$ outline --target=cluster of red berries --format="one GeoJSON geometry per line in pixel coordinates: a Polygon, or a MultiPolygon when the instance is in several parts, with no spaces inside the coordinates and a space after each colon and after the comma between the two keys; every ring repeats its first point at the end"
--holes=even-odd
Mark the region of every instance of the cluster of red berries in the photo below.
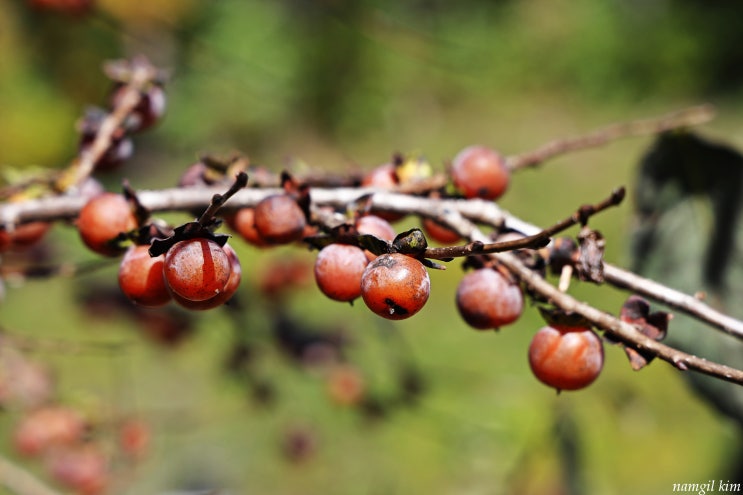
{"type": "Polygon", "coordinates": [[[94,495],[106,492],[111,483],[114,468],[112,458],[120,465],[138,463],[148,454],[150,442],[150,430],[146,422],[137,417],[128,415],[112,421],[94,421],[79,409],[63,403],[56,399],[56,381],[48,368],[29,358],[26,353],[12,348],[4,348],[0,366],[0,403],[5,411],[16,416],[10,439],[16,452],[28,460],[38,460],[51,479],[61,486],[81,495],[94,495]]]}
{"type": "MultiPolygon", "coordinates": [[[[206,310],[222,305],[234,295],[240,283],[242,271],[237,255],[232,247],[207,237],[196,236],[176,242],[163,254],[153,256],[150,252],[150,244],[133,245],[127,248],[121,261],[118,278],[121,290],[132,301],[140,305],[150,307],[162,306],[172,300],[186,308],[196,310],[206,310]]],[[[140,226],[130,202],[124,195],[106,192],[89,200],[81,210],[76,222],[81,239],[92,251],[105,256],[119,256],[124,249],[119,241],[129,233],[136,231],[140,226]]]]}

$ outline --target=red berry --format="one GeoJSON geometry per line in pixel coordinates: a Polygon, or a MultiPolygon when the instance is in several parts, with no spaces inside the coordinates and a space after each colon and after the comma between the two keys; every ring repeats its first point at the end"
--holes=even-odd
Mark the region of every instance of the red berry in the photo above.
{"type": "Polygon", "coordinates": [[[356,228],[359,234],[366,234],[373,235],[383,240],[392,241],[396,236],[396,232],[389,222],[383,218],[375,215],[366,215],[359,217],[356,221],[356,228]]]}
{"type": "Polygon", "coordinates": [[[255,229],[264,240],[272,244],[283,244],[301,240],[304,234],[306,223],[305,214],[294,199],[290,196],[285,194],[279,194],[266,197],[255,206],[254,221],[255,229]]]}
{"type": "Polygon", "coordinates": [[[96,495],[104,493],[109,483],[109,470],[108,461],[102,449],[91,443],[87,443],[52,451],[47,460],[47,467],[50,474],[58,483],[68,487],[81,495],[96,495]]]}
{"type": "Polygon", "coordinates": [[[239,234],[246,242],[257,247],[265,247],[269,245],[261,236],[258,232],[255,225],[255,208],[246,207],[240,209],[232,215],[226,216],[225,220],[232,230],[239,234]]]}
{"type": "Polygon", "coordinates": [[[16,226],[12,232],[8,232],[0,227],[0,253],[11,248],[23,248],[34,244],[42,239],[51,227],[49,222],[36,221],[16,226]]]}
{"type": "Polygon", "coordinates": [[[459,283],[456,293],[456,304],[462,318],[471,326],[477,329],[495,329],[514,322],[520,317],[523,309],[523,296],[519,286],[508,281],[504,275],[491,268],[481,268],[466,274],[459,283]]]}
{"type": "Polygon", "coordinates": [[[211,298],[224,291],[231,274],[231,264],[228,256],[222,248],[214,241],[202,238],[196,238],[178,242],[168,250],[165,256],[164,265],[164,273],[166,281],[171,291],[176,295],[191,301],[204,301],[211,298]]]}
{"type": "Polygon", "coordinates": [[[335,367],[330,373],[327,380],[327,389],[331,400],[338,405],[349,406],[358,404],[362,399],[365,393],[365,382],[363,377],[357,368],[349,365],[335,367]]]}
{"type": "Polygon", "coordinates": [[[405,319],[417,313],[427,302],[430,292],[430,281],[428,273],[423,265],[418,260],[399,253],[381,255],[367,265],[361,280],[362,297],[367,306],[375,313],[385,318],[395,320],[405,319]]]}
{"type": "MultiPolygon", "coordinates": [[[[382,189],[392,189],[398,186],[400,182],[396,172],[396,166],[392,163],[385,163],[375,168],[363,177],[361,185],[364,187],[370,187],[382,189]]],[[[375,211],[375,215],[381,217],[390,222],[394,222],[402,219],[405,215],[400,213],[375,211]]]]}
{"type": "Polygon", "coordinates": [[[322,249],[318,255],[314,267],[314,273],[316,282],[321,291],[330,299],[345,302],[352,301],[361,295],[361,278],[368,262],[366,255],[362,249],[353,245],[337,244],[330,244],[322,249]]]}
{"type": "Polygon", "coordinates": [[[241,281],[241,265],[236,253],[232,247],[227,244],[222,248],[229,259],[231,269],[230,276],[223,290],[218,294],[208,299],[201,301],[196,301],[190,300],[173,293],[173,298],[180,306],[193,310],[206,310],[215,308],[222,305],[231,299],[237,290],[241,281]]]}
{"type": "Polygon", "coordinates": [[[454,184],[466,198],[478,198],[494,200],[500,197],[507,189],[510,177],[510,173],[502,156],[492,149],[482,146],[472,146],[464,149],[456,155],[452,162],[450,171],[454,184]]]}
{"type": "Polygon", "coordinates": [[[128,202],[123,195],[107,192],[95,197],[88,201],[80,212],[76,224],[82,240],[92,251],[107,256],[117,256],[124,251],[110,243],[121,233],[131,231],[137,227],[137,221],[128,202]]]}
{"type": "MultiPolygon", "coordinates": [[[[358,233],[361,234],[373,235],[381,240],[392,241],[396,237],[396,233],[389,221],[379,216],[373,215],[365,215],[357,219],[355,225],[358,233]]],[[[376,258],[376,255],[369,251],[364,249],[367,259],[370,261],[376,258]]]]}
{"type": "Polygon", "coordinates": [[[448,245],[458,243],[462,238],[458,233],[444,226],[430,218],[422,218],[422,227],[428,239],[438,242],[439,244],[448,245]]]}
{"type": "Polygon", "coordinates": [[[148,252],[149,246],[144,245],[130,247],[122,259],[119,270],[118,279],[119,285],[123,293],[132,301],[143,306],[154,307],[163,305],[170,301],[171,297],[163,274],[164,256],[151,257],[148,252]]]}
{"type": "Polygon", "coordinates": [[[529,362],[533,373],[541,382],[558,390],[574,390],[583,388],[591,384],[598,376],[602,370],[604,357],[602,341],[594,331],[586,327],[570,327],[554,325],[543,327],[534,335],[529,348],[529,362]]]}
{"type": "Polygon", "coordinates": [[[35,456],[45,452],[54,447],[73,444],[81,439],[85,429],[85,423],[82,418],[75,410],[62,406],[47,406],[31,412],[21,420],[14,433],[14,444],[19,452],[28,456],[35,456]]]}
{"type": "Polygon", "coordinates": [[[146,423],[141,420],[134,418],[128,418],[119,425],[118,432],[118,441],[121,451],[129,457],[135,459],[140,459],[146,455],[150,445],[151,434],[150,429],[146,423]]]}

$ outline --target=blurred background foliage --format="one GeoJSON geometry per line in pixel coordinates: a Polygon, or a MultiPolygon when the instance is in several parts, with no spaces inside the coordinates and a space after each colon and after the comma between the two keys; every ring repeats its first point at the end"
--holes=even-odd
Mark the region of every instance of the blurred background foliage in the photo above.
{"type": "MultiPolygon", "coordinates": [[[[702,102],[717,103],[720,114],[704,133],[743,146],[741,83],[743,79],[743,7],[734,2],[687,0],[617,1],[562,0],[446,1],[241,0],[99,0],[90,15],[73,16],[33,9],[22,0],[0,0],[0,166],[3,170],[66,166],[77,151],[75,123],[86,106],[103,104],[110,88],[100,69],[102,61],[142,53],[171,72],[166,119],[156,128],[136,138],[134,158],[123,168],[101,178],[114,191],[125,176],[137,187],[169,187],[201,153],[228,154],[237,150],[271,169],[358,171],[386,162],[394,151],[424,153],[439,170],[462,147],[479,142],[509,154],[525,151],[552,139],[585,132],[611,122],[643,117],[702,102]]],[[[310,263],[314,255],[295,248],[265,251],[238,245],[245,273],[242,316],[219,310],[190,317],[196,332],[174,349],[161,348],[141,338],[139,324],[125,318],[94,319],[80,298],[115,283],[115,267],[77,278],[34,281],[10,289],[0,313],[2,327],[27,335],[124,343],[119,352],[39,353],[38,358],[53,365],[65,401],[96,415],[134,413],[146,418],[156,432],[152,453],[133,474],[123,493],[157,493],[178,488],[227,487],[234,493],[414,494],[654,494],[671,492],[673,484],[726,477],[739,437],[731,424],[713,414],[686,390],[675,372],[662,362],[634,374],[620,349],[608,347],[606,372],[587,391],[557,395],[532,378],[525,358],[529,338],[542,323],[534,311],[498,334],[477,334],[460,322],[452,299],[461,271],[454,261],[446,272],[432,273],[433,289],[427,308],[410,320],[388,324],[358,304],[350,307],[325,300],[312,284],[286,299],[280,312],[324,332],[341,327],[353,337],[352,357],[373,392],[392,388],[395,356],[414,364],[425,380],[425,393],[415,404],[376,420],[329,402],[322,380],[264,345],[259,370],[277,397],[269,406],[248,396],[245,385],[229,377],[222,365],[236,338],[268,341],[270,306],[258,289],[267,272],[285,264],[288,255],[310,263]],[[309,442],[307,458],[286,457],[286,442],[309,442]]],[[[632,185],[637,160],[651,140],[626,140],[601,149],[570,155],[517,175],[501,204],[531,223],[546,225],[572,212],[580,203],[598,200],[619,184],[632,185]]],[[[607,259],[625,265],[632,201],[591,221],[607,236],[607,259]]],[[[57,260],[91,261],[72,229],[61,225],[53,231],[47,246],[57,260]]],[[[577,284],[570,292],[615,313],[625,296],[609,289],[577,284]]],[[[14,422],[12,411],[0,417],[4,433],[0,450],[13,457],[8,436],[14,422]]],[[[398,229],[416,224],[409,218],[398,229]]]]}

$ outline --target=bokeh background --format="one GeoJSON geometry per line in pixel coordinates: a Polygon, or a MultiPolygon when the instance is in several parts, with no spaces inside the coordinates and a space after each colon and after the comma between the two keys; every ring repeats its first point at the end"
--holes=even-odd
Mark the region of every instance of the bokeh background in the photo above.
{"type": "MultiPolygon", "coordinates": [[[[620,1],[556,0],[463,1],[223,0],[98,0],[90,14],[75,16],[35,9],[22,0],[0,0],[0,166],[5,172],[64,167],[78,150],[75,123],[87,105],[103,105],[110,86],[100,70],[102,61],[141,53],[172,72],[166,117],[156,128],[135,138],[135,155],[126,166],[100,178],[113,191],[126,176],[135,188],[171,187],[201,153],[243,153],[271,170],[358,172],[385,163],[395,151],[422,153],[439,171],[464,146],[483,143],[513,155],[556,138],[580,134],[612,122],[651,116],[703,102],[716,104],[719,114],[701,133],[739,146],[743,144],[743,52],[742,9],[733,2],[688,0],[620,1]]],[[[268,273],[292,259],[311,264],[314,254],[297,247],[264,251],[238,243],[244,274],[240,308],[188,316],[194,332],[176,346],[159,345],[145,335],[142,323],[118,313],[105,318],[83,302],[92,294],[115,289],[116,264],[92,274],[11,284],[0,310],[0,326],[12,333],[47,339],[120,345],[114,350],[92,346],[72,351],[36,350],[32,356],[53,368],[61,400],[97,418],[131,414],[144,418],[153,429],[152,449],[119,490],[128,494],[163,493],[179,489],[220,488],[236,494],[670,494],[673,484],[727,478],[739,438],[732,424],[714,414],[687,390],[678,373],[662,362],[632,373],[622,350],[608,345],[605,372],[589,389],[557,395],[531,376],[526,358],[527,342],[542,323],[535,311],[527,311],[518,323],[495,334],[469,330],[455,312],[454,291],[462,272],[454,261],[447,271],[432,273],[432,298],[417,317],[392,324],[373,315],[361,304],[350,306],[326,300],[311,282],[285,298],[280,313],[318,333],[341,330],[352,339],[348,357],[363,377],[370,397],[384,397],[396,390],[399,371],[413,368],[422,377],[423,393],[412,403],[387,410],[340,406],[329,399],[324,375],[287,357],[272,339],[269,304],[258,289],[268,273]],[[238,338],[260,350],[253,372],[272,394],[269,401],[224,366],[238,338]]],[[[599,200],[617,185],[632,186],[638,160],[653,138],[630,138],[599,149],[571,154],[517,174],[501,205],[529,222],[545,226],[571,213],[581,203],[599,200]]],[[[630,202],[591,221],[607,238],[607,260],[627,267],[632,206],[630,202]]],[[[69,226],[57,225],[44,244],[55,261],[93,261],[69,226]]],[[[616,314],[626,295],[608,288],[575,284],[570,293],[616,314]]],[[[0,414],[0,451],[46,480],[42,465],[18,458],[9,439],[18,415],[12,409],[0,414]]],[[[405,219],[397,229],[416,225],[417,219],[405,219]]]]}

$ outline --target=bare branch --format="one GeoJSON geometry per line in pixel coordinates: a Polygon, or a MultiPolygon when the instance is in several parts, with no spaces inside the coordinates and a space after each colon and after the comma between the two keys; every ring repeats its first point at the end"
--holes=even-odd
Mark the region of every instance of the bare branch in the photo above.
{"type": "Polygon", "coordinates": [[[52,489],[46,485],[27,471],[4,457],[0,455],[0,483],[13,493],[17,495],[61,495],[61,493],[52,489]]]}
{"type": "Polygon", "coordinates": [[[715,113],[714,109],[710,104],[692,107],[654,118],[638,120],[608,126],[581,136],[560,139],[549,142],[532,151],[517,155],[506,157],[506,166],[512,170],[535,166],[549,159],[572,152],[598,147],[619,139],[627,137],[658,134],[668,130],[702,124],[711,120],[715,113]]]}
{"type": "Polygon", "coordinates": [[[509,253],[502,253],[493,255],[526,285],[548,299],[554,304],[564,310],[579,314],[604,331],[613,338],[639,351],[653,355],[672,364],[680,370],[693,370],[731,382],[743,385],[743,371],[710,361],[678,350],[656,341],[640,333],[634,326],[563,293],[525,266],[513,255],[509,253]]]}

